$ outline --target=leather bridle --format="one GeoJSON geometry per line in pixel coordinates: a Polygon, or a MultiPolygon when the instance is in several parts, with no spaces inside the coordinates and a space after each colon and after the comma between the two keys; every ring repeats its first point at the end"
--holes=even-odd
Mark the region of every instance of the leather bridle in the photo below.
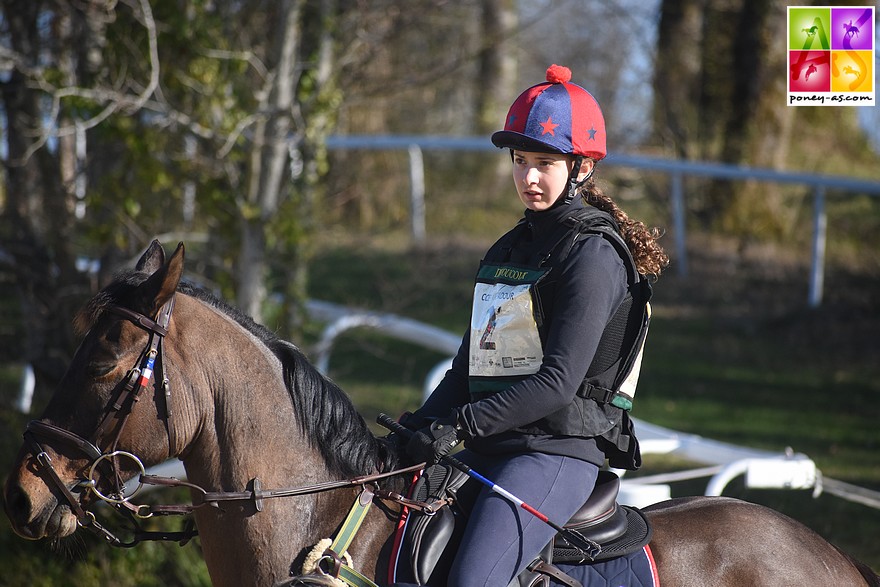
{"type": "Polygon", "coordinates": [[[103,501],[138,516],[138,508],[128,502],[142,488],[143,482],[129,495],[124,495],[124,485],[119,469],[119,457],[126,457],[134,462],[144,476],[144,466],[138,457],[129,452],[117,450],[119,439],[135,405],[152,380],[156,380],[164,406],[163,418],[168,438],[169,455],[173,454],[176,431],[171,406],[171,390],[165,369],[163,340],[167,334],[174,306],[174,295],[160,309],[155,320],[132,310],[116,305],[109,305],[105,310],[128,320],[149,334],[148,342],[135,364],[116,388],[114,396],[105,408],[103,417],[89,439],[54,424],[36,420],[29,422],[24,433],[25,443],[34,458],[38,471],[45,473],[70,507],[80,526],[95,530],[112,544],[120,546],[131,546],[136,543],[124,543],[99,525],[93,513],[86,510],[70,488],[61,479],[41,441],[54,441],[74,448],[88,457],[90,463],[88,477],[75,485],[87,488],[103,501]],[[107,472],[113,488],[104,492],[99,490],[95,474],[98,467],[107,472]],[[107,443],[105,437],[116,423],[116,434],[107,443]],[[102,444],[108,447],[106,453],[99,448],[102,444]]]}
{"type": "Polygon", "coordinates": [[[24,433],[25,443],[34,458],[37,470],[49,476],[48,482],[59,491],[75,515],[78,525],[96,532],[114,546],[131,547],[143,541],[154,540],[178,541],[182,545],[198,534],[190,520],[180,532],[150,532],[142,530],[137,520],[159,515],[184,515],[206,505],[219,508],[223,502],[250,501],[257,511],[261,511],[265,499],[311,494],[341,488],[371,485],[377,497],[400,503],[408,507],[432,514],[443,504],[413,501],[391,491],[379,489],[377,480],[421,470],[424,464],[337,481],[330,481],[306,486],[268,490],[263,490],[258,477],[251,480],[245,492],[210,492],[196,485],[174,478],[146,474],[142,461],[135,454],[117,449],[118,442],[134,406],[151,381],[155,380],[164,404],[163,418],[168,438],[169,456],[174,455],[176,432],[171,403],[171,390],[165,370],[163,341],[168,331],[174,305],[174,296],[160,308],[155,320],[132,310],[116,305],[107,306],[106,310],[127,320],[149,333],[149,340],[134,366],[117,386],[114,397],[105,408],[103,417],[89,440],[57,425],[37,420],[29,422],[24,433]],[[102,526],[61,479],[41,442],[51,441],[72,447],[85,455],[89,459],[88,476],[73,486],[86,488],[125,516],[132,525],[133,540],[124,541],[102,526]],[[196,496],[191,504],[137,505],[129,501],[145,485],[170,487],[187,487],[194,491],[196,496]],[[118,464],[120,456],[132,460],[140,471],[137,488],[126,496],[118,464]],[[107,477],[112,479],[113,490],[99,491],[95,473],[99,467],[108,471],[107,477]],[[104,437],[117,420],[116,434],[106,444],[104,437]],[[107,453],[99,448],[103,443],[108,446],[107,453]]]}

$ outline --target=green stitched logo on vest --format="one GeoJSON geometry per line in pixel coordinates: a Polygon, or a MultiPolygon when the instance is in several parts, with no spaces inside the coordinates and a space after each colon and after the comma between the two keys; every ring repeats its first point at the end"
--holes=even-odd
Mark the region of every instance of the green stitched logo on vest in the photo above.
{"type": "Polygon", "coordinates": [[[546,269],[531,269],[509,266],[485,265],[480,268],[478,275],[478,280],[492,282],[515,283],[535,283],[546,271],[546,269]]]}

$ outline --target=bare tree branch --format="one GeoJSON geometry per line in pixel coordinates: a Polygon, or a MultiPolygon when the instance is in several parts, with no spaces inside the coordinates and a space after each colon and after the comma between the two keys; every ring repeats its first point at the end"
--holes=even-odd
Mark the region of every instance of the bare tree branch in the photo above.
{"type": "Polygon", "coordinates": [[[23,166],[35,152],[44,146],[50,139],[63,137],[96,127],[116,112],[120,111],[130,114],[141,110],[159,86],[160,72],[156,23],[148,0],[137,0],[137,4],[130,0],[121,1],[132,8],[137,19],[144,27],[147,33],[150,74],[148,83],[137,95],[133,96],[112,88],[86,88],[75,86],[57,87],[46,78],[44,70],[25,66],[24,58],[5,48],[0,48],[0,58],[9,60],[15,68],[28,78],[32,86],[51,96],[51,106],[45,116],[45,121],[35,133],[36,139],[26,150],[20,159],[7,161],[10,166],[23,166]],[[86,119],[78,120],[74,125],[57,126],[63,101],[72,98],[79,98],[104,106],[99,113],[86,119]]]}

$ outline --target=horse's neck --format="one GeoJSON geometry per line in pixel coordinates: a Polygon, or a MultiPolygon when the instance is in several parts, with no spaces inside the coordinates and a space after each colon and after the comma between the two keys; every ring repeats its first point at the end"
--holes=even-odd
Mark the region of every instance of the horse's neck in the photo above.
{"type": "Polygon", "coordinates": [[[258,475],[265,486],[268,481],[288,481],[295,475],[326,479],[323,463],[317,452],[310,447],[303,448],[305,441],[284,382],[280,361],[266,346],[233,320],[220,312],[199,303],[199,313],[194,313],[198,326],[181,329],[182,335],[192,338],[183,343],[183,348],[198,349],[197,356],[184,358],[189,362],[198,364],[196,379],[190,382],[196,397],[197,430],[185,459],[194,474],[216,484],[215,489],[242,490],[241,484],[258,475]]]}
{"type": "MultiPolygon", "coordinates": [[[[327,480],[329,475],[323,460],[315,449],[308,445],[297,422],[291,400],[284,384],[280,362],[274,354],[232,319],[202,304],[188,300],[196,306],[186,313],[193,321],[178,329],[182,348],[196,350],[195,356],[177,357],[187,365],[192,379],[186,382],[191,404],[188,408],[196,421],[190,422],[190,440],[183,457],[189,480],[208,491],[240,492],[246,490],[254,478],[258,479],[264,490],[306,485],[327,480]]],[[[300,549],[310,542],[315,505],[314,496],[264,500],[263,511],[258,512],[253,501],[227,502],[219,508],[204,507],[197,510],[197,519],[206,561],[215,585],[271,584],[270,578],[277,579],[278,568],[285,568],[300,549]]]]}

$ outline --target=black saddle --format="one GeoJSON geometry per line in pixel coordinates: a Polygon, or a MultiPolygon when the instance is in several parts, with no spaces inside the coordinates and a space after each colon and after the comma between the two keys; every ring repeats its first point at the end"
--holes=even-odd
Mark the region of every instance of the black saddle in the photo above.
{"type": "MultiPolygon", "coordinates": [[[[619,505],[616,500],[620,484],[619,478],[611,471],[600,471],[594,490],[587,501],[565,526],[599,545],[602,549],[592,559],[558,535],[509,587],[530,587],[549,584],[549,576],[566,585],[566,575],[553,566],[554,562],[577,564],[587,564],[626,555],[639,549],[649,542],[652,530],[643,514],[635,508],[619,505]]],[[[462,533],[467,521],[467,513],[460,508],[455,497],[469,477],[454,468],[442,465],[436,465],[426,470],[413,487],[412,498],[419,501],[453,498],[452,506],[440,508],[433,516],[410,511],[397,562],[397,580],[425,585],[444,585],[462,533]]]]}

